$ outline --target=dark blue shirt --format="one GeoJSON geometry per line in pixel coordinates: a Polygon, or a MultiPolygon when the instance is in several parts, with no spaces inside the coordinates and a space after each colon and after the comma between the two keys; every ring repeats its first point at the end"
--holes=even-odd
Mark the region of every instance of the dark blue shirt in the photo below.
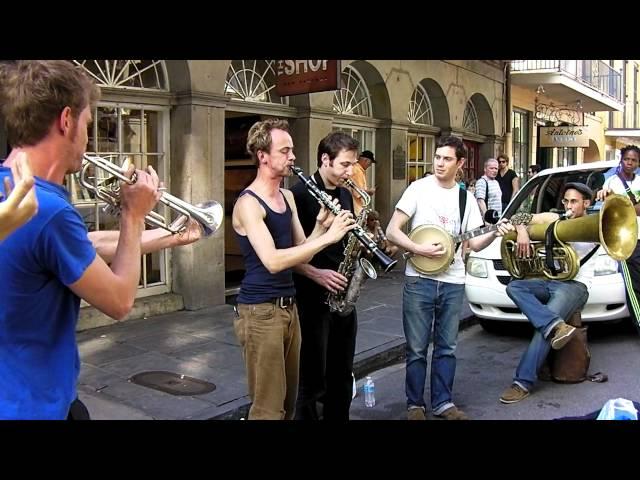
{"type": "MultiPolygon", "coordinates": [[[[236,301],[240,304],[255,304],[267,302],[274,298],[282,296],[295,296],[295,291],[291,267],[272,275],[265,267],[246,236],[240,235],[236,233],[240,248],[243,254],[246,272],[241,284],[240,291],[236,301]]],[[[279,213],[272,210],[260,197],[250,190],[244,190],[240,195],[248,194],[256,198],[266,211],[265,223],[274,241],[276,249],[285,249],[293,246],[292,211],[286,199],[282,193],[286,206],[285,212],[279,213]]]]}
{"type": "MultiPolygon", "coordinates": [[[[87,229],[80,215],[70,203],[68,191],[63,187],[36,177],[36,193],[39,205],[37,216],[11,234],[0,245],[0,276],[3,285],[0,289],[0,419],[65,419],[71,403],[76,397],[76,386],[80,365],[75,333],[80,300],[67,286],[78,281],[97,254],[87,235],[87,229]]],[[[0,167],[0,183],[11,174],[10,168],[0,167]]]]}

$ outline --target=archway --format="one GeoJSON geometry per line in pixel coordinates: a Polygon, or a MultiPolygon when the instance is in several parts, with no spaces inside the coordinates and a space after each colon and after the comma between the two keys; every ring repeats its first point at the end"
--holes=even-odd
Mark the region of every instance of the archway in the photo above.
{"type": "Polygon", "coordinates": [[[590,139],[588,147],[584,149],[584,163],[589,163],[598,161],[602,160],[600,152],[598,146],[596,142],[590,139]]]}

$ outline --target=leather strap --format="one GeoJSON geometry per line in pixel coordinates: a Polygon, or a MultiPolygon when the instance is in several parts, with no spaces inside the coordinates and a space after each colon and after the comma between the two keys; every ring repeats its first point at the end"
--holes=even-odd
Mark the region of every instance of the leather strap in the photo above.
{"type": "Polygon", "coordinates": [[[555,245],[556,241],[554,233],[555,226],[558,221],[558,219],[550,224],[546,230],[545,235],[545,263],[547,267],[553,275],[557,274],[558,270],[555,265],[553,258],[553,249],[555,245]]]}

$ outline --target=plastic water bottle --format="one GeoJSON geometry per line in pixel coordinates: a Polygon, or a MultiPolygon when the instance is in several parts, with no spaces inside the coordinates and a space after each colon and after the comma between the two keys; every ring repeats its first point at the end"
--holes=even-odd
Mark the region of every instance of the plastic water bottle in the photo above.
{"type": "Polygon", "coordinates": [[[367,375],[364,387],[365,407],[371,408],[375,406],[375,385],[371,377],[367,375]]]}

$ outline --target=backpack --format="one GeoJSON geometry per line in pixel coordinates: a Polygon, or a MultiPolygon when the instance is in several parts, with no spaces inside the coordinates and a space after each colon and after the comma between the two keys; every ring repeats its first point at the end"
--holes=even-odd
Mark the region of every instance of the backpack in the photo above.
{"type": "Polygon", "coordinates": [[[588,371],[590,364],[591,355],[588,346],[587,327],[582,326],[581,316],[580,311],[576,311],[567,321],[567,324],[576,327],[576,332],[571,340],[561,350],[551,350],[548,357],[550,376],[553,381],[559,383],[580,383],[588,379],[592,381],[606,381],[606,376],[601,374],[589,375],[588,371]]]}

